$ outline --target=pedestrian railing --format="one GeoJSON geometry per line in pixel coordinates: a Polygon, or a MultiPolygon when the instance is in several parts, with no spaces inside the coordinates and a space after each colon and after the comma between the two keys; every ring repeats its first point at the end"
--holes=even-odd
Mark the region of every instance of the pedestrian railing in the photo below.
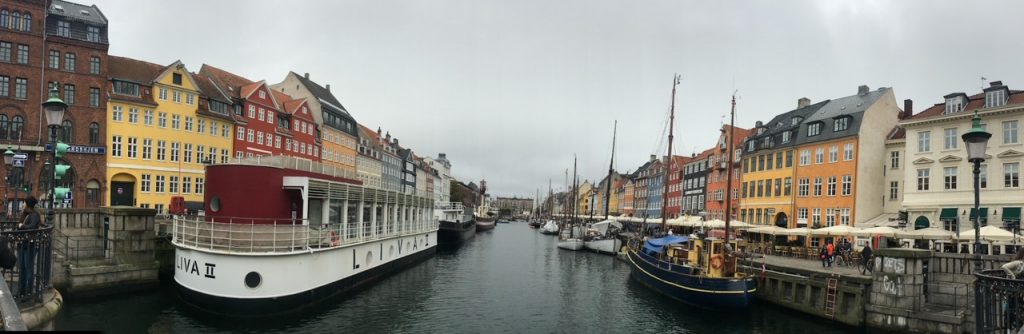
{"type": "Polygon", "coordinates": [[[0,270],[12,293],[13,298],[20,303],[36,301],[42,301],[42,294],[51,287],[52,247],[52,227],[29,230],[6,230],[0,231],[0,247],[5,247],[17,256],[17,262],[13,268],[0,270]]]}
{"type": "Polygon", "coordinates": [[[62,263],[80,265],[83,261],[103,259],[107,257],[104,246],[105,240],[102,235],[96,236],[69,236],[58,230],[54,230],[53,235],[53,251],[58,257],[58,261],[65,261],[62,263]]]}
{"type": "Polygon", "coordinates": [[[980,329],[985,333],[1018,333],[1024,326],[1024,279],[1009,279],[1003,270],[987,270],[975,273],[975,289],[979,289],[978,296],[982,300],[976,304],[981,306],[981,310],[976,310],[976,320],[980,329]]]}
{"type": "Polygon", "coordinates": [[[305,220],[281,220],[244,218],[178,217],[173,220],[172,241],[177,245],[203,249],[236,253],[288,253],[340,247],[369,241],[437,231],[438,223],[432,220],[407,221],[375,225],[368,222],[352,222],[345,224],[318,224],[310,225],[305,220]]]}

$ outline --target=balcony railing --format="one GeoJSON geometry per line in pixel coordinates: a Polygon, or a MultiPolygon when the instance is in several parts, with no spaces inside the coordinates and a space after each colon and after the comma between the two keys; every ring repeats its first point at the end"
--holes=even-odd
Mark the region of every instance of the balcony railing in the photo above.
{"type": "Polygon", "coordinates": [[[975,274],[976,278],[975,287],[979,292],[981,309],[977,311],[976,318],[983,333],[1018,333],[1024,326],[1024,278],[1009,279],[1003,270],[996,270],[986,270],[975,274]]]}

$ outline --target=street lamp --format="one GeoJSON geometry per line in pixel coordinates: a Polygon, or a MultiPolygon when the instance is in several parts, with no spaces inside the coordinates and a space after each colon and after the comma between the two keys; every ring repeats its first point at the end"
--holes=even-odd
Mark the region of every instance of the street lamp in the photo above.
{"type": "MultiPolygon", "coordinates": [[[[987,142],[992,135],[982,128],[980,116],[976,112],[972,119],[972,129],[961,136],[965,143],[968,159],[973,165],[974,197],[974,208],[975,212],[974,227],[975,231],[974,252],[974,271],[976,275],[982,271],[980,233],[980,222],[981,218],[980,205],[980,185],[979,181],[980,171],[980,165],[985,159],[985,153],[987,146],[987,142]]],[[[976,333],[980,333],[984,332],[983,323],[981,318],[982,301],[981,290],[976,285],[975,290],[975,304],[976,324],[976,333]]]]}
{"type": "Polygon", "coordinates": [[[50,98],[42,104],[50,131],[50,142],[52,150],[52,154],[50,163],[51,169],[49,189],[50,195],[46,219],[48,225],[53,226],[54,214],[53,209],[56,199],[56,184],[58,170],[61,172],[66,172],[64,166],[58,166],[57,160],[59,152],[62,148],[58,148],[57,137],[57,129],[63,121],[65,113],[67,109],[67,104],[58,97],[58,90],[56,86],[52,86],[50,92],[50,98]]]}
{"type": "Polygon", "coordinates": [[[13,216],[11,211],[15,210],[14,206],[10,205],[9,190],[14,185],[14,180],[11,173],[12,169],[13,160],[15,153],[11,150],[11,146],[8,146],[7,150],[4,153],[4,163],[7,168],[7,174],[5,192],[5,200],[4,205],[8,207],[5,210],[8,218],[13,216]]]}

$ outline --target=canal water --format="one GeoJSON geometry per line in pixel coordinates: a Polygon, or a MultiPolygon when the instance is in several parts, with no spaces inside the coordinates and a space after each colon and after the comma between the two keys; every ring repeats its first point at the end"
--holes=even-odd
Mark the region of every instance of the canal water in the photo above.
{"type": "Polygon", "coordinates": [[[64,308],[55,322],[58,330],[99,330],[109,333],[224,333],[233,332],[330,333],[634,333],[800,333],[816,334],[860,332],[864,331],[799,314],[768,304],[756,303],[747,312],[721,313],[692,308],[654,293],[629,278],[629,266],[611,256],[556,249],[556,237],[539,234],[524,223],[498,224],[495,230],[478,234],[457,251],[441,253],[413,267],[406,269],[348,297],[321,303],[293,315],[269,318],[241,319],[207,315],[187,307],[177,300],[171,284],[151,291],[88,299],[65,299],[64,308]]]}

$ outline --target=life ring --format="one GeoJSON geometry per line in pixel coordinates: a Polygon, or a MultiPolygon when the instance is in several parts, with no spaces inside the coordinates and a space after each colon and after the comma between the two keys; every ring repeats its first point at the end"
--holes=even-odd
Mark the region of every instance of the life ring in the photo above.
{"type": "Polygon", "coordinates": [[[711,259],[711,266],[715,269],[721,269],[721,268],[723,264],[723,257],[720,255],[713,255],[711,259]]]}
{"type": "Polygon", "coordinates": [[[338,246],[340,243],[340,239],[339,235],[336,232],[332,230],[330,233],[331,243],[332,246],[338,246]]]}

